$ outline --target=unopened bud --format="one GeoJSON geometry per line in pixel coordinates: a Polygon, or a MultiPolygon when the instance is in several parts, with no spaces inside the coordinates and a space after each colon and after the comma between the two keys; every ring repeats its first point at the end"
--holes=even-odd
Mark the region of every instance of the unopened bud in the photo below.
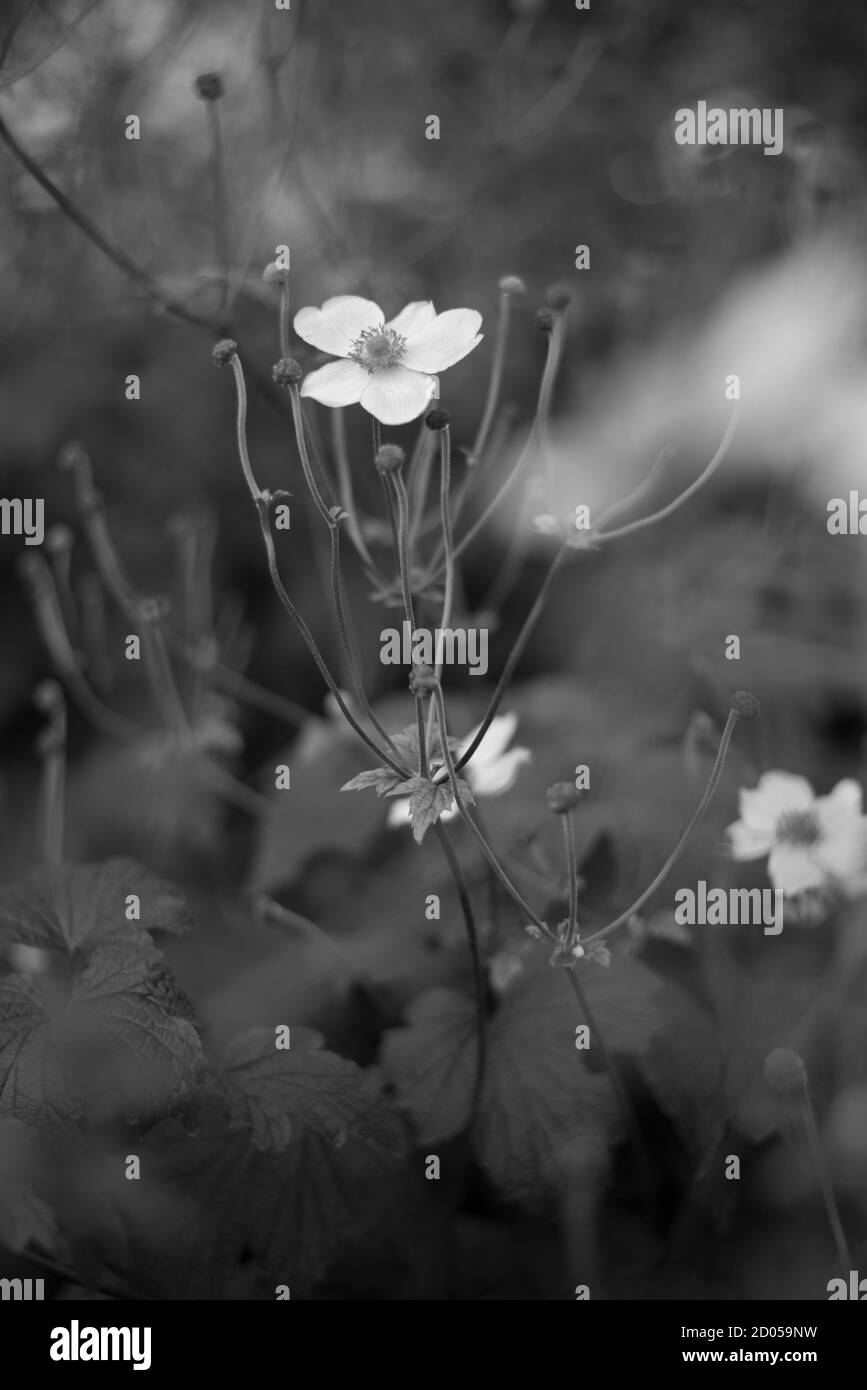
{"type": "Polygon", "coordinates": [[[277,285],[289,283],[290,278],[290,271],[288,267],[282,266],[275,261],[272,261],[264,268],[262,276],[264,282],[269,285],[277,285]]]}
{"type": "Polygon", "coordinates": [[[579,800],[579,793],[571,782],[562,781],[551,785],[545,793],[546,802],[549,810],[556,814],[565,814],[576,806],[579,800]]]}
{"type": "Polygon", "coordinates": [[[215,346],[212,352],[212,358],[215,364],[219,366],[223,366],[228,364],[233,360],[237,353],[237,343],[231,339],[227,338],[218,342],[215,346]]]}
{"type": "Polygon", "coordinates": [[[563,311],[569,304],[573,296],[570,288],[563,284],[557,283],[548,287],[543,295],[546,306],[555,311],[563,311]]]}
{"type": "Polygon", "coordinates": [[[406,458],[405,452],[400,446],[393,444],[385,444],[380,447],[375,456],[374,462],[378,471],[382,474],[397,473],[402,467],[406,458]]]}
{"type": "Polygon", "coordinates": [[[520,277],[513,275],[508,275],[501,278],[498,284],[498,288],[502,293],[511,297],[521,297],[525,295],[527,291],[526,283],[520,277]]]}
{"type": "Polygon", "coordinates": [[[439,407],[435,407],[426,414],[424,422],[427,427],[433,431],[441,431],[448,427],[450,422],[450,415],[448,411],[439,407]]]}
{"type": "Polygon", "coordinates": [[[749,719],[756,717],[760,712],[760,704],[757,698],[750,692],[741,690],[734,693],[731,699],[731,707],[740,718],[749,719]]]}
{"type": "Polygon", "coordinates": [[[201,100],[213,102],[218,100],[225,94],[221,76],[216,73],[206,73],[198,76],[195,81],[195,89],[201,100]]]}
{"type": "Polygon", "coordinates": [[[283,358],[274,364],[272,371],[273,380],[277,385],[286,387],[296,385],[303,375],[301,365],[293,358],[283,358]]]}
{"type": "Polygon", "coordinates": [[[424,663],[414,665],[409,677],[409,686],[411,693],[415,696],[428,697],[437,687],[438,683],[435,672],[432,667],[424,663]]]}
{"type": "Polygon", "coordinates": [[[791,1096],[804,1091],[807,1083],[807,1074],[805,1065],[801,1057],[791,1049],[777,1048],[765,1058],[764,1072],[767,1083],[780,1096],[791,1096]]]}

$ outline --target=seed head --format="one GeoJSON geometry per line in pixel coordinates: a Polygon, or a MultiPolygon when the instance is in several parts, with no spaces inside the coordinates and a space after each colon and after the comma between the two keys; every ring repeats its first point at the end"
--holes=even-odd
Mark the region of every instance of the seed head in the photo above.
{"type": "Polygon", "coordinates": [[[425,419],[426,426],[433,431],[441,431],[448,427],[450,422],[450,416],[448,411],[439,407],[435,407],[426,414],[425,419]]]}
{"type": "Polygon", "coordinates": [[[301,365],[293,358],[283,358],[274,364],[272,371],[273,380],[277,385],[287,387],[298,383],[303,375],[301,365]]]}
{"type": "Polygon", "coordinates": [[[270,286],[284,284],[288,283],[290,279],[290,271],[288,267],[278,265],[276,261],[271,261],[264,269],[262,275],[263,281],[270,286]]]}
{"type": "Polygon", "coordinates": [[[397,473],[402,467],[406,458],[405,452],[400,446],[393,444],[386,444],[381,446],[376,455],[374,460],[377,470],[382,474],[397,473]]]}
{"type": "Polygon", "coordinates": [[[568,306],[572,298],[572,292],[569,287],[561,283],[557,283],[548,287],[544,294],[544,302],[551,310],[562,311],[568,306]]]}
{"type": "Polygon", "coordinates": [[[749,719],[756,717],[760,712],[760,704],[757,698],[750,692],[741,690],[734,693],[731,699],[731,708],[737,713],[740,718],[749,719]]]}
{"type": "Polygon", "coordinates": [[[576,806],[580,798],[579,793],[571,782],[562,781],[551,785],[545,793],[546,801],[549,810],[556,814],[565,814],[576,806]]]}
{"type": "Polygon", "coordinates": [[[237,343],[231,339],[227,338],[218,342],[215,346],[212,352],[212,358],[215,364],[219,366],[223,366],[228,364],[233,360],[237,353],[237,343]]]}
{"type": "Polygon", "coordinates": [[[501,278],[497,286],[501,292],[511,297],[521,297],[525,295],[527,291],[526,283],[520,277],[513,275],[508,275],[501,278]]]}
{"type": "Polygon", "coordinates": [[[203,101],[215,102],[223,96],[224,90],[222,79],[219,74],[211,72],[199,75],[195,81],[195,88],[198,95],[203,101]]]}
{"type": "Polygon", "coordinates": [[[428,665],[424,663],[418,663],[413,668],[409,677],[409,687],[412,694],[424,698],[429,697],[438,684],[434,670],[428,665]]]}
{"type": "Polygon", "coordinates": [[[792,1096],[803,1091],[807,1081],[807,1072],[802,1058],[792,1050],[785,1048],[776,1048],[766,1058],[764,1064],[764,1074],[769,1086],[780,1096],[792,1096]]]}

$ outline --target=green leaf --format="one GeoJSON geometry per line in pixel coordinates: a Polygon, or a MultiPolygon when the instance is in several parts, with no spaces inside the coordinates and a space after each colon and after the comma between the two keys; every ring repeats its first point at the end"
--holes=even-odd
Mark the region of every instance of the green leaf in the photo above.
{"type": "MultiPolygon", "coordinates": [[[[563,1169],[581,1151],[595,1152],[620,1138],[621,1126],[614,1094],[606,1075],[591,1071],[583,1054],[575,1048],[575,1027],[581,1020],[563,972],[546,967],[508,988],[489,1027],[487,1076],[470,1138],[479,1161],[503,1196],[529,1206],[542,1205],[561,1185],[563,1169]]],[[[467,1126],[477,1057],[474,1002],[449,990],[436,990],[420,997],[409,1009],[409,1026],[388,1035],[382,1054],[383,1069],[396,1086],[397,1097],[415,1121],[420,1145],[432,1145],[454,1135],[467,1126]]]]}
{"type": "MultiPolygon", "coordinates": [[[[439,818],[442,813],[450,810],[455,803],[450,782],[434,782],[427,778],[415,777],[399,784],[397,788],[387,794],[391,796],[409,795],[409,813],[415,842],[421,844],[427,831],[439,818]]],[[[474,796],[469,785],[458,778],[458,786],[463,804],[474,804],[474,796]]]]}
{"type": "Polygon", "coordinates": [[[377,796],[381,797],[388,794],[402,783],[402,776],[388,767],[380,767],[374,769],[363,771],[342,786],[341,791],[364,789],[371,787],[375,788],[377,796]]]}
{"type": "Polygon", "coordinates": [[[25,978],[13,976],[0,979],[0,1112],[42,1129],[71,1129],[82,1115],[105,1118],[121,1115],[145,1122],[183,1102],[204,1071],[204,1060],[191,1009],[156,951],[107,945],[92,952],[68,982],[51,977],[25,978]]]}
{"type": "Polygon", "coordinates": [[[288,1147],[297,1132],[307,1129],[340,1147],[351,1137],[386,1155],[399,1156],[405,1148],[406,1137],[403,1124],[382,1098],[380,1083],[354,1063],[323,1049],[321,1036],[305,1028],[292,1028],[290,1049],[277,1049],[273,1030],[254,1027],[237,1036],[223,1052],[221,1072],[230,1097],[232,1118],[251,1127],[255,1143],[266,1152],[278,1152],[288,1147]]]}
{"type": "Polygon", "coordinates": [[[69,953],[88,950],[110,943],[150,945],[152,931],[179,933],[188,930],[194,923],[179,892],[133,861],[119,858],[95,864],[67,864],[34,872],[20,882],[0,890],[0,945],[21,944],[69,953]],[[141,921],[129,921],[125,914],[127,896],[134,894],[140,898],[141,921]]]}

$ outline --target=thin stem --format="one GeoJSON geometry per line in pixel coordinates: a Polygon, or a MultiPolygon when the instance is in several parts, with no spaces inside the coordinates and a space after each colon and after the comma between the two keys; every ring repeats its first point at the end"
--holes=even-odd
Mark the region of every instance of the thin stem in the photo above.
{"type": "Polygon", "coordinates": [[[211,159],[215,206],[215,238],[222,279],[220,306],[221,314],[225,309],[228,301],[231,264],[228,201],[221,127],[218,101],[209,100],[205,102],[211,145],[211,159]]]}
{"type": "Polygon", "coordinates": [[[415,620],[408,552],[408,500],[403,480],[399,471],[389,475],[396,503],[398,553],[405,619],[410,625],[410,632],[415,631],[415,620]]]}
{"type": "Polygon", "coordinates": [[[565,334],[565,313],[561,311],[554,313],[552,326],[550,332],[550,353],[549,360],[555,363],[554,371],[544,371],[540,389],[537,413],[537,427],[539,442],[544,454],[549,509],[552,513],[556,511],[555,498],[556,481],[553,456],[548,431],[553,393],[556,381],[557,369],[561,358],[565,334]]]}
{"type": "Polygon", "coordinates": [[[279,289],[279,315],[278,328],[280,355],[283,360],[291,356],[290,335],[290,287],[287,279],[280,282],[279,289]]]}
{"type": "Polygon", "coordinates": [[[410,549],[412,553],[421,532],[430,474],[436,443],[434,432],[429,429],[423,419],[420,431],[408,468],[411,522],[410,527],[410,549]]]}
{"type": "Polygon", "coordinates": [[[739,717],[733,708],[729,712],[712,771],[702,797],[685,828],[662,868],[649,885],[627,909],[604,927],[585,939],[585,947],[589,942],[604,938],[630,919],[652,895],[664,880],[688,843],[703,817],[711,801],[722,774],[725,759],[732,736],[739,717]]]}
{"type": "Polygon", "coordinates": [[[468,887],[448,832],[439,820],[433,826],[445,856],[456,887],[466,929],[472,964],[476,1010],[477,1052],[471,1107],[472,1117],[477,1115],[482,1095],[487,1063],[487,985],[477,929],[468,887]]]}
{"type": "Polygon", "coordinates": [[[571,951],[578,939],[578,880],[575,845],[574,822],[571,809],[561,816],[568,881],[569,902],[566,941],[567,946],[571,951]]]}
{"type": "Polygon", "coordinates": [[[481,419],[472,449],[467,457],[467,465],[472,468],[477,465],[484,452],[499,401],[508,339],[512,295],[501,290],[499,299],[498,314],[493,357],[487,395],[481,419]]]}
{"type": "Polygon", "coordinates": [[[699,476],[680,494],[664,507],[652,514],[606,532],[594,533],[594,541],[606,541],[620,538],[645,528],[667,517],[677,510],[703,486],[717,469],[724,458],[734,436],[739,420],[739,409],[737,406],[732,413],[721,442],[711,460],[699,476]]]}
{"type": "MultiPolygon", "coordinates": [[[[76,17],[42,50],[30,60],[8,74],[0,83],[0,90],[6,89],[38,69],[55,52],[62,47],[74,31],[97,5],[100,0],[91,0],[76,17]]],[[[33,5],[28,5],[21,17],[22,22],[33,5]]],[[[14,30],[7,42],[7,47],[14,36],[14,30]]]]}
{"type": "Polygon", "coordinates": [[[353,482],[346,441],[345,420],[345,412],[343,407],[330,411],[331,423],[332,444],[338,479],[338,493],[341,506],[347,514],[347,530],[354,545],[360,556],[370,568],[376,569],[360,528],[356,514],[353,482]]]}
{"type": "MultiPolygon", "coordinates": [[[[297,445],[306,483],[317,508],[326,524],[331,528],[335,523],[335,517],[324,499],[314,476],[305,436],[305,426],[302,412],[300,395],[297,384],[293,384],[289,389],[291,407],[297,445]]],[[[239,361],[237,353],[233,359],[233,365],[239,361]]]]}
{"type": "Polygon", "coordinates": [[[621,514],[644,497],[652,488],[667,462],[671,459],[672,453],[670,446],[666,445],[660,452],[650,470],[643,480],[629,493],[625,497],[614,502],[610,505],[596,518],[595,525],[597,529],[613,517],[621,514]]]}
{"type": "Polygon", "coordinates": [[[565,542],[553,558],[538,594],[511,649],[500,675],[483,719],[473,739],[458,761],[456,769],[461,770],[470,760],[479,746],[492,722],[515,669],[522,656],[535,626],[544,608],[547,597],[555,577],[567,555],[569,547],[565,542]]]}
{"type": "Polygon", "coordinates": [[[242,366],[236,352],[231,360],[236,388],[238,420],[237,438],[239,455],[246,483],[257,512],[271,580],[280,602],[303,639],[321,675],[348,724],[377,756],[406,779],[411,775],[408,769],[390,757],[363,728],[349,708],[309,628],[287,592],[280,575],[275,545],[270,525],[269,512],[270,495],[260,489],[255,479],[247,450],[245,431],[242,427],[246,417],[246,391],[242,366]]]}
{"type": "Polygon", "coordinates": [[[801,1107],[803,1121],[805,1126],[817,1174],[819,1178],[825,1207],[840,1264],[841,1272],[846,1276],[854,1267],[844,1231],[840,1214],[824,1155],[812,1105],[805,1081],[801,1107]]]}
{"type": "MultiPolygon", "coordinates": [[[[453,555],[454,547],[452,525],[450,513],[450,471],[451,449],[450,426],[446,425],[440,432],[440,461],[441,465],[440,490],[440,508],[445,561],[445,578],[443,606],[439,630],[444,631],[450,628],[454,596],[455,567],[453,555]]],[[[434,719],[434,707],[431,703],[428,720],[428,740],[430,740],[434,719]]],[[[435,666],[436,679],[441,681],[443,666],[442,660],[437,660],[435,666]]]]}
{"type": "Polygon", "coordinates": [[[63,859],[65,800],[66,747],[66,709],[61,686],[55,680],[41,682],[35,693],[34,701],[39,709],[48,716],[48,728],[41,733],[37,741],[37,747],[42,763],[42,841],[44,862],[50,866],[59,865],[63,859]]]}
{"type": "MultiPolygon", "coordinates": [[[[454,556],[459,557],[483,527],[514,484],[524,467],[527,460],[538,446],[543,436],[545,425],[562,353],[563,333],[551,331],[547,336],[548,340],[546,361],[543,369],[536,411],[528,436],[516,462],[494,496],[455,547],[454,556]]],[[[440,559],[437,555],[432,562],[425,577],[426,584],[434,577],[440,559]]],[[[559,321],[559,317],[555,317],[555,326],[559,321]]]]}
{"type": "Polygon", "coordinates": [[[444,701],[441,688],[437,685],[431,694],[436,703],[443,757],[457,809],[490,866],[509,895],[527,917],[547,938],[556,943],[556,936],[531,908],[501,866],[482,832],[471,818],[463,801],[457,774],[448,741],[448,733],[444,701]]]}

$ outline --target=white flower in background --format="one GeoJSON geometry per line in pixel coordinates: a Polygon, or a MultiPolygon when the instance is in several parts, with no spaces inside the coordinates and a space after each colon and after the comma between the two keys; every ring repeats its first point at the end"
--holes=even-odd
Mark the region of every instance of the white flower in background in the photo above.
{"type": "Polygon", "coordinates": [[[437,374],[461,360],[481,341],[481,314],[465,307],[437,314],[431,301],[412,302],[388,323],[376,303],[356,296],[346,295],[329,298],[321,308],[305,307],[295,315],[294,328],[304,341],[341,359],[309,373],[302,382],[301,394],[332,408],[358,403],[385,425],[398,425],[418,418],[438,391],[437,374]]]}
{"type": "Polygon", "coordinates": [[[862,813],[862,790],[853,779],[841,780],[827,796],[816,797],[807,779],[781,771],[770,771],[762,775],[756,789],[739,791],[740,819],[726,829],[734,859],[751,861],[768,855],[768,874],[774,888],[791,897],[833,888],[852,898],[867,889],[867,818],[862,813]]]}
{"type": "MultiPolygon", "coordinates": [[[[522,747],[508,748],[518,725],[518,714],[510,713],[494,717],[471,761],[460,771],[476,796],[495,796],[507,791],[514,783],[519,767],[533,758],[530,750],[522,747]]],[[[408,797],[395,797],[391,803],[387,824],[394,826],[410,823],[408,797]]],[[[433,782],[445,781],[448,775],[443,765],[434,764],[431,769],[433,782]]],[[[475,728],[460,744],[457,761],[471,744],[480,725],[475,728]]],[[[453,804],[448,810],[441,813],[440,820],[452,820],[459,814],[453,804]]]]}

